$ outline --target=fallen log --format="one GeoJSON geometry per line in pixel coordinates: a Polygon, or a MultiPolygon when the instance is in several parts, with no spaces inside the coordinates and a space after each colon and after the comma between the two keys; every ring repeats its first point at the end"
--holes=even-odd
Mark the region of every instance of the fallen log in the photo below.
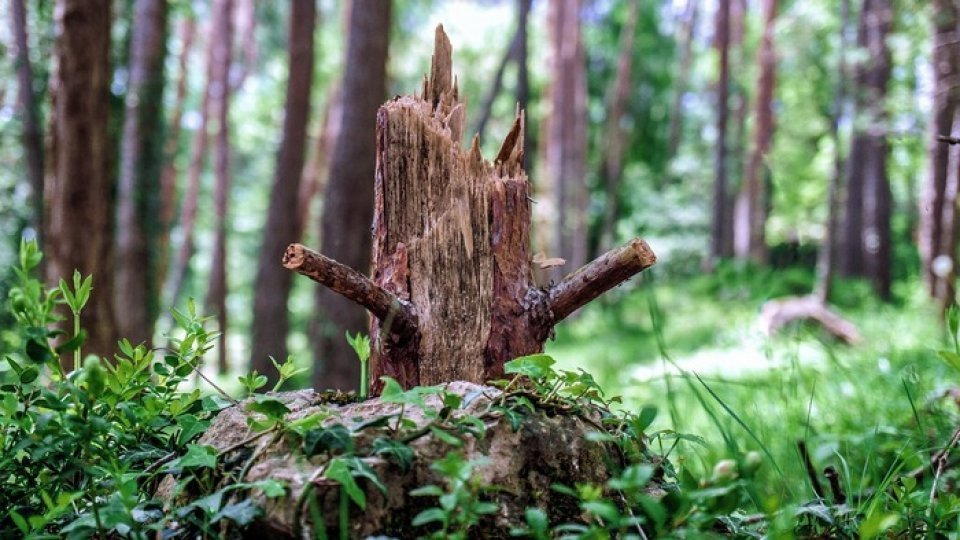
{"type": "Polygon", "coordinates": [[[819,298],[812,296],[780,298],[766,302],[761,309],[760,323],[767,335],[774,335],[785,326],[796,321],[809,321],[817,324],[833,337],[847,344],[855,345],[862,342],[862,338],[856,326],[828,308],[819,298]]]}

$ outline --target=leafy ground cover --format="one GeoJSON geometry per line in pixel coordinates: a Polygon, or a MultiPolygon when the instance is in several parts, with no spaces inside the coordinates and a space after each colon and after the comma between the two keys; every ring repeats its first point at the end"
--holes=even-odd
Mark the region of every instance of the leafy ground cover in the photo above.
{"type": "MultiPolygon", "coordinates": [[[[675,537],[808,538],[952,538],[960,527],[960,499],[956,494],[960,352],[958,311],[948,313],[946,340],[936,315],[920,309],[919,292],[905,287],[896,306],[876,304],[851,284],[838,299],[846,314],[861,326],[867,344],[854,348],[831,344],[814,328],[798,326],[771,340],[752,327],[761,300],[792,282],[748,270],[722,269],[718,277],[646,284],[604,309],[585,313],[543,354],[512,361],[499,396],[480,412],[467,411],[461,400],[440,387],[405,390],[388,380],[382,401],[400,405],[400,414],[355,425],[331,424],[329,413],[293,418],[284,401],[260,393],[266,380],[256,372],[240,377],[234,397],[196,369],[216,337],[192,306],[173,314],[179,328],[167,348],[151,350],[122,341],[114,359],[79,358],[84,331],[76,322],[91,294],[89,279],[79,275],[48,290],[33,276],[42,256],[31,243],[24,243],[7,307],[16,323],[14,350],[0,365],[0,537],[141,538],[240,537],[264,515],[262,501],[292,497],[291,486],[270,477],[251,483],[246,476],[264,437],[283,438],[286,445],[320,465],[317,477],[340,490],[338,517],[328,520],[305,489],[295,499],[314,525],[309,532],[316,538],[349,538],[353,520],[362,520],[370,494],[387,489],[367,459],[380,458],[401,469],[417,459],[408,443],[431,436],[448,449],[428,464],[437,481],[410,490],[409,495],[426,501],[404,530],[415,537],[466,538],[488,535],[489,517],[498,512],[498,485],[484,485],[477,473],[483,463],[463,457],[464,440],[485,437],[485,421],[501,417],[518,430],[527,418],[571,415],[595,426],[584,438],[609,450],[607,479],[571,485],[556,482],[549,490],[565,498],[573,512],[561,517],[531,503],[506,534],[517,537],[586,539],[675,537]],[[245,414],[250,436],[220,450],[200,441],[215,415],[229,406],[245,414]],[[403,413],[420,409],[426,424],[407,423],[403,413]],[[57,330],[57,306],[66,306],[67,330],[57,330]],[[163,481],[178,495],[163,501],[156,496],[163,481]],[[425,406],[428,395],[438,406],[425,406]]],[[[297,375],[294,362],[279,364],[281,384],[297,375]]],[[[351,342],[363,360],[367,341],[352,336],[351,342]]],[[[359,400],[353,396],[333,395],[331,400],[359,400]]]]}

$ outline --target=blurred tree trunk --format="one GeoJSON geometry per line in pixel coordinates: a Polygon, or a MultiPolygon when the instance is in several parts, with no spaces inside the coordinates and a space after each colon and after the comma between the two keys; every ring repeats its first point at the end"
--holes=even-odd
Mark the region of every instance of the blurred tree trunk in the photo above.
{"type": "Polygon", "coordinates": [[[17,106],[19,110],[21,139],[25,157],[27,175],[31,196],[31,225],[42,246],[43,220],[43,191],[44,187],[43,152],[43,140],[39,117],[39,109],[34,88],[34,77],[30,60],[25,6],[23,0],[11,0],[11,28],[14,39],[11,53],[14,59],[17,76],[17,106]]]}
{"type": "MultiPolygon", "coordinates": [[[[376,155],[376,112],[386,96],[386,66],[389,40],[391,3],[380,0],[351,0],[344,81],[342,122],[331,164],[330,178],[325,189],[321,222],[321,244],[324,254],[364,273],[369,271],[371,252],[370,228],[373,214],[373,192],[376,155]]],[[[345,332],[366,332],[367,318],[363,309],[325,288],[318,291],[318,307],[323,318],[315,342],[314,386],[344,389],[356,388],[359,380],[359,363],[345,339],[345,332]]]]}
{"type": "Polygon", "coordinates": [[[857,44],[866,53],[856,67],[854,74],[854,131],[847,166],[847,192],[842,271],[844,275],[869,278],[880,298],[889,299],[891,282],[891,233],[890,226],[891,196],[885,161],[888,153],[886,115],[884,108],[887,84],[890,78],[891,64],[890,51],[886,43],[892,24],[892,10],[889,0],[864,0],[858,25],[857,44]]]}
{"type": "Polygon", "coordinates": [[[117,210],[117,225],[115,311],[124,315],[116,319],[119,333],[133,343],[150,343],[159,306],[156,268],[159,202],[156,196],[162,164],[164,63],[166,52],[167,0],[141,0],[134,5],[134,16],[130,46],[129,79],[121,144],[117,210]]]}
{"type": "Polygon", "coordinates": [[[729,29],[730,35],[728,45],[728,114],[732,115],[733,126],[727,126],[725,161],[727,183],[726,188],[725,214],[724,245],[730,256],[735,255],[736,217],[736,207],[738,195],[743,186],[745,171],[745,162],[748,152],[748,138],[747,121],[750,97],[748,92],[745,74],[754,66],[754,59],[748,58],[745,37],[747,9],[746,0],[731,0],[729,29]]]}
{"type": "Polygon", "coordinates": [[[314,149],[310,158],[304,167],[299,189],[298,200],[298,220],[296,237],[302,239],[306,233],[308,224],[312,222],[313,203],[316,196],[324,190],[329,174],[329,165],[330,157],[335,148],[335,143],[338,136],[342,117],[342,92],[339,85],[330,90],[319,126],[319,133],[316,135],[314,149]]]}
{"type": "Polygon", "coordinates": [[[213,18],[214,30],[212,34],[214,63],[211,69],[211,82],[214,88],[211,98],[211,117],[215,118],[217,127],[214,143],[214,242],[205,306],[208,313],[217,319],[220,333],[218,339],[218,368],[220,373],[225,373],[229,370],[226,342],[228,323],[226,304],[226,245],[229,193],[231,181],[230,170],[229,118],[230,70],[232,59],[234,0],[215,0],[213,18]]]}
{"type": "Polygon", "coordinates": [[[181,207],[180,218],[181,240],[176,259],[169,275],[167,289],[169,293],[168,302],[172,305],[177,304],[186,280],[194,250],[194,237],[198,207],[201,180],[210,140],[210,127],[211,107],[217,93],[221,91],[217,86],[216,77],[216,38],[215,29],[218,21],[215,19],[210,22],[207,33],[212,38],[207,40],[206,61],[206,83],[199,110],[199,122],[192,145],[188,170],[187,185],[181,207]]]}
{"type": "Polygon", "coordinates": [[[767,250],[765,236],[765,229],[767,217],[767,193],[766,186],[769,173],[765,160],[770,149],[774,130],[773,103],[777,61],[773,42],[776,18],[777,0],[762,0],[763,20],[763,32],[757,62],[760,69],[757,81],[755,102],[754,139],[737,203],[735,224],[735,252],[738,258],[750,259],[759,264],[767,263],[767,250]]]}
{"type": "MultiPolygon", "coordinates": [[[[568,268],[580,268],[587,260],[587,231],[586,227],[587,191],[585,172],[586,142],[586,93],[585,56],[581,35],[580,16],[581,0],[556,0],[548,4],[548,23],[552,56],[550,66],[551,80],[548,96],[550,112],[545,122],[545,139],[543,144],[545,173],[554,203],[556,237],[550,255],[565,258],[568,268]]],[[[557,273],[554,277],[559,278],[562,273],[557,273]]]]}
{"type": "Polygon", "coordinates": [[[727,241],[729,224],[727,217],[728,198],[726,153],[727,149],[726,135],[728,119],[730,20],[730,0],[719,0],[716,14],[714,47],[718,50],[719,64],[719,74],[716,86],[716,134],[714,164],[714,184],[711,239],[711,258],[715,260],[721,258],[729,257],[732,253],[731,247],[727,241]]]}
{"type": "Polygon", "coordinates": [[[929,171],[921,198],[918,241],[923,267],[924,280],[931,296],[945,309],[955,298],[954,281],[956,276],[957,206],[957,195],[960,179],[960,145],[949,145],[937,140],[938,136],[960,137],[960,54],[960,19],[960,3],[956,0],[936,0],[933,4],[933,21],[934,29],[933,44],[934,98],[929,151],[929,171]]]}
{"type": "Polygon", "coordinates": [[[85,275],[92,274],[94,291],[83,312],[82,323],[89,336],[82,351],[112,358],[116,345],[117,335],[113,304],[112,232],[113,228],[113,177],[111,173],[108,128],[110,79],[112,75],[109,64],[111,9],[110,0],[57,0],[55,7],[55,68],[51,83],[52,105],[48,176],[45,181],[46,274],[48,283],[55,284],[61,277],[69,280],[75,269],[85,275]]]}
{"type": "Polygon", "coordinates": [[[239,42],[242,46],[240,51],[241,55],[239,62],[231,62],[237,66],[231,69],[230,80],[230,92],[234,93],[239,91],[249,76],[256,67],[258,56],[256,33],[257,22],[256,17],[256,0],[235,0],[235,5],[233,11],[233,22],[234,34],[239,36],[239,42]]]}
{"type": "Polygon", "coordinates": [[[619,48],[620,52],[617,64],[616,75],[608,97],[606,125],[604,129],[600,162],[599,179],[604,188],[606,197],[604,214],[599,242],[592,249],[591,258],[612,247],[616,241],[616,226],[620,213],[619,203],[620,199],[619,193],[624,169],[623,157],[627,144],[628,135],[623,121],[626,114],[632,86],[632,64],[634,49],[634,37],[638,14],[638,2],[629,2],[628,17],[621,31],[619,48]]]}
{"type": "Polygon", "coordinates": [[[524,169],[530,173],[534,156],[533,152],[536,147],[533,135],[536,131],[532,127],[532,122],[529,109],[530,95],[530,89],[528,59],[528,35],[529,17],[532,4],[532,0],[518,0],[518,30],[516,55],[515,59],[517,66],[517,79],[515,93],[517,103],[521,110],[525,111],[526,131],[527,135],[524,140],[524,169]]]}
{"type": "Polygon", "coordinates": [[[688,85],[691,65],[694,39],[699,11],[699,0],[687,0],[682,21],[681,36],[682,50],[674,87],[674,92],[671,110],[668,139],[668,155],[670,159],[675,158],[681,141],[683,122],[683,98],[688,85]]]}
{"type": "Polygon", "coordinates": [[[160,182],[160,223],[156,249],[158,254],[157,275],[157,284],[166,282],[170,260],[170,238],[174,217],[178,171],[176,161],[178,151],[182,120],[187,92],[188,64],[195,34],[196,22],[191,10],[180,23],[178,32],[180,48],[177,58],[178,72],[174,102],[169,117],[168,128],[163,153],[163,169],[160,182]]]}
{"type": "Polygon", "coordinates": [[[280,265],[280,261],[287,245],[299,241],[297,204],[305,157],[306,134],[309,117],[314,58],[314,33],[317,12],[314,0],[295,0],[291,5],[288,45],[289,65],[283,131],[277,158],[277,164],[255,282],[250,366],[274,382],[278,376],[270,361],[271,355],[280,363],[288,356],[286,341],[289,329],[288,299],[292,282],[292,274],[280,265]]]}
{"type": "Polygon", "coordinates": [[[502,89],[503,77],[507,66],[511,59],[515,58],[520,34],[519,26],[517,32],[515,33],[503,54],[495,72],[492,84],[485,98],[480,110],[476,121],[471,131],[482,141],[486,126],[491,116],[494,102],[499,95],[502,89]]]}
{"type": "Polygon", "coordinates": [[[846,105],[847,96],[848,74],[847,66],[848,30],[850,15],[850,0],[841,0],[840,27],[837,74],[837,85],[835,90],[831,126],[831,135],[834,146],[834,169],[829,181],[827,207],[828,214],[824,234],[817,261],[817,280],[814,293],[821,303],[826,303],[831,293],[833,277],[836,269],[837,240],[838,234],[840,205],[842,192],[844,158],[842,151],[840,129],[846,105]]]}

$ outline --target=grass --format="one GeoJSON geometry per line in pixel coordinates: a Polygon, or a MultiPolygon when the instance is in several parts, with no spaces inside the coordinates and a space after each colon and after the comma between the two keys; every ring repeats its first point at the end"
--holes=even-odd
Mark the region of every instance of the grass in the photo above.
{"type": "MultiPolygon", "coordinates": [[[[865,342],[851,348],[826,340],[817,329],[798,325],[773,338],[762,335],[754,323],[764,300],[785,292],[770,290],[771,277],[748,273],[662,282],[647,281],[631,292],[621,292],[614,306],[594,306],[558,332],[557,340],[547,347],[563,369],[583,368],[593,374],[609,394],[624,396],[624,407],[657,406],[661,412],[652,430],[670,430],[702,436],[703,443],[682,440],[672,454],[680,466],[698,478],[706,478],[717,462],[759,450],[766,458],[757,480],[754,512],[799,505],[817,500],[796,443],[803,439],[818,472],[829,465],[839,470],[844,491],[862,514],[861,534],[886,524],[879,509],[891,507],[880,502],[895,476],[929,463],[931,452],[948,443],[956,415],[956,404],[942,396],[957,385],[958,374],[938,358],[935,350],[948,347],[938,318],[928,306],[918,283],[901,286],[898,305],[885,305],[869,298],[857,283],[837,292],[843,314],[859,326],[865,342]]],[[[897,520],[909,520],[909,511],[900,507],[897,520]]]]}

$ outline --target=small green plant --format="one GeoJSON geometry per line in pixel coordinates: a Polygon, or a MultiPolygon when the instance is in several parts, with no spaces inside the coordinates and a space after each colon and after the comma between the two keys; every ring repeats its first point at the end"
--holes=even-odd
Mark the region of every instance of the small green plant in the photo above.
{"type": "Polygon", "coordinates": [[[368,365],[371,352],[371,345],[369,336],[358,332],[356,335],[351,335],[349,331],[346,334],[346,339],[357,356],[361,366],[359,393],[360,399],[367,399],[369,390],[369,382],[368,365]]]}
{"type": "Polygon", "coordinates": [[[484,493],[492,488],[484,485],[474,473],[474,469],[480,462],[476,460],[466,460],[457,452],[449,452],[444,458],[432,464],[430,468],[443,478],[445,486],[427,485],[410,491],[411,496],[427,496],[436,497],[438,506],[422,511],[412,520],[412,525],[417,526],[436,524],[437,528],[427,536],[432,539],[445,539],[464,540],[471,529],[479,524],[483,516],[495,513],[498,509],[498,504],[483,500],[484,493]]]}

